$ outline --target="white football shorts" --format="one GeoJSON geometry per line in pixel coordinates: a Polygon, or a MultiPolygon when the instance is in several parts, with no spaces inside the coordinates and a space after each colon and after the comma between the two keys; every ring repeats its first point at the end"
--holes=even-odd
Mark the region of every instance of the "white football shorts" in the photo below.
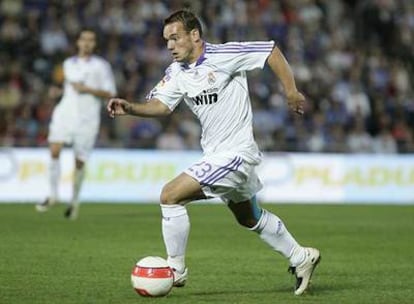
{"type": "Polygon", "coordinates": [[[256,164],[252,164],[248,162],[239,155],[235,154],[228,153],[211,156],[205,156],[198,162],[193,164],[188,168],[184,172],[197,180],[200,184],[204,193],[208,198],[219,197],[226,203],[230,201],[237,203],[251,199],[263,186],[255,170],[256,164]]]}
{"type": "Polygon", "coordinates": [[[54,113],[49,127],[48,140],[49,143],[64,143],[73,146],[75,157],[83,161],[86,161],[90,155],[96,141],[99,129],[99,121],[92,121],[81,123],[75,119],[70,119],[58,113],[54,113]]]}

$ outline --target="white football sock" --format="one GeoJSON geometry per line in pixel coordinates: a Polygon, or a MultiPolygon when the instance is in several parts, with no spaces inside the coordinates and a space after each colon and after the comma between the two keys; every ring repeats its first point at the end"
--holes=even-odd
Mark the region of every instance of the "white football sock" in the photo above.
{"type": "Polygon", "coordinates": [[[60,162],[58,158],[52,158],[50,163],[49,166],[49,175],[50,195],[50,199],[52,203],[56,202],[58,198],[58,191],[60,176],[60,162]]]}
{"type": "Polygon", "coordinates": [[[83,183],[85,172],[85,167],[83,167],[80,169],[75,168],[73,186],[73,190],[72,205],[78,205],[79,203],[79,196],[81,188],[82,183],[83,183]]]}
{"type": "Polygon", "coordinates": [[[297,266],[304,261],[305,257],[305,252],[304,248],[299,245],[289,232],[284,224],[280,218],[266,210],[262,208],[262,213],[257,225],[250,229],[259,233],[261,238],[274,249],[285,257],[289,259],[291,266],[297,266]]]}
{"type": "Polygon", "coordinates": [[[171,205],[161,204],[162,220],[162,233],[168,257],[167,261],[170,266],[180,272],[185,271],[185,254],[190,228],[190,223],[186,208],[181,205],[171,205]]]}
{"type": "Polygon", "coordinates": [[[185,269],[185,255],[179,255],[181,256],[176,256],[174,257],[168,256],[167,260],[168,264],[171,268],[173,268],[180,273],[183,273],[185,269]]]}

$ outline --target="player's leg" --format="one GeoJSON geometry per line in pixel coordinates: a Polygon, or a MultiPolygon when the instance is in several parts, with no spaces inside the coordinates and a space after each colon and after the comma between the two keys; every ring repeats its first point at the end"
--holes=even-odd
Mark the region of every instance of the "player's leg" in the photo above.
{"type": "Polygon", "coordinates": [[[49,195],[43,203],[35,206],[38,211],[46,211],[48,206],[52,205],[58,201],[58,192],[60,177],[60,162],[59,160],[61,151],[65,143],[71,143],[72,131],[75,124],[71,123],[71,121],[67,119],[67,113],[58,105],[54,109],[49,127],[48,140],[51,159],[49,166],[49,180],[50,190],[49,195]]]}
{"type": "Polygon", "coordinates": [[[64,216],[69,219],[74,220],[78,218],[80,206],[80,202],[79,198],[84,180],[86,168],[86,162],[90,155],[94,146],[96,140],[97,134],[97,130],[95,125],[86,128],[87,132],[83,132],[83,130],[78,131],[74,137],[74,143],[73,145],[75,157],[75,165],[73,177],[72,192],[72,197],[70,203],[65,212],[64,216]]]}
{"type": "Polygon", "coordinates": [[[85,163],[82,159],[75,158],[75,167],[73,179],[73,187],[72,198],[69,205],[64,214],[66,218],[74,220],[77,219],[79,212],[79,208],[80,204],[79,197],[85,174],[85,163]]]}
{"type": "Polygon", "coordinates": [[[51,200],[56,201],[58,198],[58,189],[60,177],[61,170],[60,165],[60,157],[61,151],[63,147],[63,142],[56,142],[54,143],[50,143],[49,147],[51,156],[50,171],[49,179],[50,183],[50,190],[51,188],[50,196],[51,200]]]}
{"type": "Polygon", "coordinates": [[[274,249],[288,259],[292,265],[297,266],[304,260],[305,254],[304,250],[291,235],[282,221],[279,217],[265,209],[260,208],[257,204],[255,196],[248,200],[239,202],[229,201],[227,205],[234,215],[239,224],[249,229],[258,233],[262,239],[274,249]]]}
{"type": "MultiPolygon", "coordinates": [[[[241,157],[226,154],[206,157],[191,166],[183,173],[167,184],[163,189],[161,195],[161,200],[163,235],[168,255],[168,261],[171,266],[176,269],[175,274],[175,286],[181,286],[185,283],[187,270],[185,266],[185,251],[190,228],[189,220],[185,204],[192,200],[203,199],[209,197],[220,197],[232,189],[224,181],[221,185],[215,183],[224,179],[230,174],[234,173],[242,163],[241,157]]],[[[235,177],[237,180],[241,177],[235,177]]]]}
{"type": "Polygon", "coordinates": [[[58,199],[58,191],[60,176],[60,162],[59,160],[61,151],[63,146],[63,142],[52,142],[49,144],[49,148],[51,160],[49,166],[49,196],[40,204],[36,204],[36,211],[43,212],[48,210],[48,208],[56,203],[58,199]]]}
{"type": "Polygon", "coordinates": [[[168,258],[167,259],[170,266],[174,271],[174,286],[179,287],[184,286],[187,279],[187,269],[185,265],[185,254],[190,228],[190,223],[185,204],[193,200],[206,198],[198,181],[185,173],[181,174],[165,185],[162,190],[160,197],[162,217],[162,232],[168,258]]]}
{"type": "MultiPolygon", "coordinates": [[[[255,194],[261,189],[262,185],[257,175],[253,166],[244,163],[238,170],[244,170],[247,174],[244,181],[241,182],[229,192],[221,197],[227,202],[228,206],[240,224],[259,234],[260,238],[269,245],[276,251],[280,253],[289,260],[292,271],[296,276],[297,280],[295,288],[295,294],[298,295],[303,293],[309,285],[309,281],[315,268],[319,261],[320,257],[319,250],[312,248],[307,248],[300,246],[293,236],[292,236],[283,222],[278,216],[258,206],[255,194]]],[[[228,183],[235,178],[230,174],[228,178],[228,183]]]]}
{"type": "Polygon", "coordinates": [[[296,285],[294,291],[296,295],[302,294],[307,288],[313,272],[320,259],[320,254],[318,250],[313,248],[308,248],[300,246],[293,236],[292,236],[283,222],[278,216],[265,209],[260,208],[254,195],[250,200],[238,202],[229,201],[228,206],[237,220],[241,225],[246,227],[250,230],[258,233],[261,239],[282,255],[289,260],[290,264],[289,270],[296,275],[296,285]]]}

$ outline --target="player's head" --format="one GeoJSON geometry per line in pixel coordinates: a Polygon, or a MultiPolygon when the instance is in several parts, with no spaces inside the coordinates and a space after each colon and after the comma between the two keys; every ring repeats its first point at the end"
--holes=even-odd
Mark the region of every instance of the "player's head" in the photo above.
{"type": "Polygon", "coordinates": [[[93,30],[89,29],[82,29],[79,34],[76,42],[78,49],[78,54],[81,56],[86,56],[91,55],[94,51],[96,47],[97,43],[97,38],[96,34],[93,30]]]}
{"type": "Polygon", "coordinates": [[[167,42],[167,47],[171,52],[175,60],[179,62],[193,62],[198,58],[200,49],[202,45],[202,28],[199,19],[191,12],[187,10],[180,10],[172,14],[164,20],[164,26],[163,35],[167,42]]]}

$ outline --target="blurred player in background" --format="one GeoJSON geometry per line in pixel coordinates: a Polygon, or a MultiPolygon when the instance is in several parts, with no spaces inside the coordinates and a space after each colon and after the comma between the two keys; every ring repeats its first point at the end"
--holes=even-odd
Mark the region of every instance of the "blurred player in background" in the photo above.
{"type": "Polygon", "coordinates": [[[79,211],[79,195],[85,172],[85,164],[95,143],[99,130],[102,101],[116,95],[116,88],[112,71],[109,62],[93,54],[97,43],[97,37],[95,32],[91,30],[82,30],[77,40],[78,55],[66,59],[63,64],[64,82],[63,95],[53,112],[49,128],[48,140],[51,157],[49,180],[50,184],[50,194],[42,204],[35,205],[38,212],[44,212],[58,201],[58,188],[60,177],[60,165],[59,158],[61,151],[65,144],[69,144],[73,146],[75,157],[75,169],[73,179],[73,194],[70,204],[64,214],[68,219],[76,219],[79,211]]]}
{"type": "Polygon", "coordinates": [[[189,219],[185,205],[190,201],[214,197],[220,197],[227,205],[239,223],[252,231],[257,232],[264,241],[290,261],[290,270],[296,277],[295,294],[300,295],[306,290],[313,272],[320,259],[320,254],[317,249],[301,246],[291,235],[279,217],[258,206],[255,195],[263,187],[255,171],[255,167],[260,163],[262,156],[254,139],[252,127],[252,113],[246,75],[246,71],[264,67],[266,62],[281,81],[290,109],[300,115],[303,114],[304,96],[298,91],[289,65],[273,41],[247,42],[231,42],[223,44],[211,44],[202,40],[202,28],[197,17],[189,11],[178,11],[165,19],[163,34],[174,61],[168,68],[164,77],[150,93],[146,103],[130,103],[126,100],[115,98],[110,100],[107,107],[110,116],[131,115],[149,117],[169,115],[181,101],[184,101],[200,121],[202,128],[201,144],[204,152],[203,158],[164,186],[161,193],[162,231],[168,257],[168,262],[174,271],[174,285],[178,287],[184,285],[187,279],[188,270],[185,264],[185,253],[190,227],[189,219]]]}

